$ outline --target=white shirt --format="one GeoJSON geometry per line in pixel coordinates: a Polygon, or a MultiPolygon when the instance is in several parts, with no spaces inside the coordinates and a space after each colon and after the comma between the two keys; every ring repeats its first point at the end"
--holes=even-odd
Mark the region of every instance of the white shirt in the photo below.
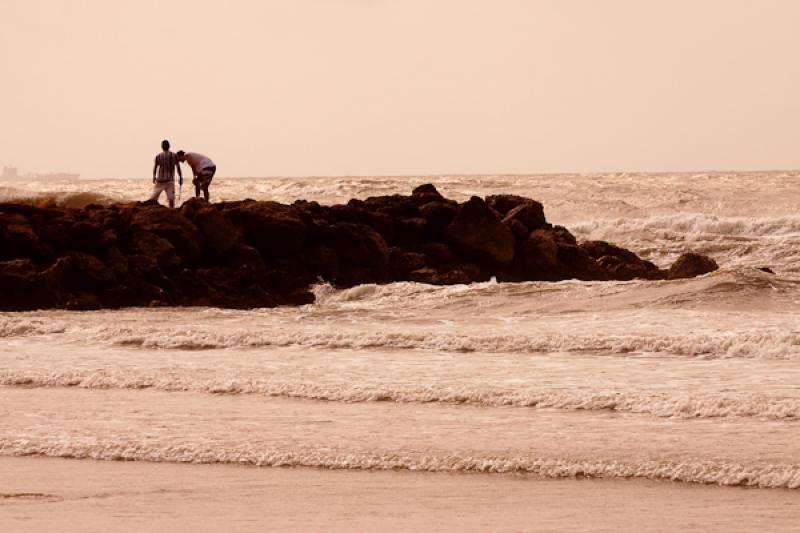
{"type": "Polygon", "coordinates": [[[212,160],[206,156],[198,153],[193,153],[189,152],[184,154],[185,159],[192,169],[195,175],[201,171],[206,168],[215,166],[212,160]]]}

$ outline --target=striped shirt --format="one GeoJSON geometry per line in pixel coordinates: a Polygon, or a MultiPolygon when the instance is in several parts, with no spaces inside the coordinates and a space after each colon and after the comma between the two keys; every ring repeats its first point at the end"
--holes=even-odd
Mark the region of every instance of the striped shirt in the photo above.
{"type": "Polygon", "coordinates": [[[177,156],[173,153],[169,151],[163,151],[156,156],[155,161],[156,166],[158,166],[157,179],[158,182],[169,182],[174,181],[174,173],[178,163],[177,156]]]}

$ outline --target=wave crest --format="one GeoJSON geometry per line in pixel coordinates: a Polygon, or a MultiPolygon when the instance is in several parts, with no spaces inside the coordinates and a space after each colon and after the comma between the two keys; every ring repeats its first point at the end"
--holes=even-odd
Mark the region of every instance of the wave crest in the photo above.
{"type": "Polygon", "coordinates": [[[346,470],[400,470],[459,473],[511,473],[532,475],[545,478],[641,478],[713,485],[796,489],[800,488],[800,465],[748,465],[711,461],[656,461],[626,462],[598,459],[577,460],[561,458],[539,458],[531,456],[429,455],[398,451],[394,453],[363,453],[317,448],[287,450],[275,449],[254,449],[251,445],[222,449],[184,443],[180,445],[159,448],[138,443],[105,443],[76,439],[47,439],[39,442],[27,439],[0,439],[0,454],[16,456],[35,455],[66,458],[209,464],[220,463],[267,467],[309,467],[346,470]]]}
{"type": "Polygon", "coordinates": [[[778,420],[792,420],[800,418],[800,399],[770,397],[760,394],[707,393],[681,394],[553,389],[524,387],[514,390],[489,386],[478,388],[465,387],[429,386],[355,385],[348,383],[318,384],[267,379],[217,376],[213,378],[145,373],[128,370],[120,371],[17,372],[7,371],[0,374],[0,385],[32,387],[74,387],[88,389],[152,389],[167,392],[193,392],[213,394],[256,394],[273,397],[351,403],[374,402],[463,404],[490,407],[511,407],[584,411],[616,411],[670,418],[685,418],[751,417],[778,420]]]}

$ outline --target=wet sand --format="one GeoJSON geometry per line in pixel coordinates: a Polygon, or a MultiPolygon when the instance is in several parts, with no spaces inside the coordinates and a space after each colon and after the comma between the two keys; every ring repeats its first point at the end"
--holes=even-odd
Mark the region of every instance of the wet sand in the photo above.
{"type": "Polygon", "coordinates": [[[800,511],[796,492],[777,489],[748,489],[638,480],[550,480],[512,475],[448,474],[397,472],[336,471],[305,468],[259,468],[224,465],[197,465],[94,461],[30,457],[20,458],[0,457],[0,531],[17,532],[66,531],[261,531],[268,530],[523,531],[794,531],[797,527],[800,511]]]}

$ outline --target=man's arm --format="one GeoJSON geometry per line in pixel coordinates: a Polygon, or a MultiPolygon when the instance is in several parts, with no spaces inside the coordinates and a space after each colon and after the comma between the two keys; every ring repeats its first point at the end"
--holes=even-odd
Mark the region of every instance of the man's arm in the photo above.
{"type": "Polygon", "coordinates": [[[183,179],[181,170],[180,166],[180,162],[179,162],[176,160],[175,164],[179,178],[179,184],[182,185],[183,183],[183,179]]]}
{"type": "Polygon", "coordinates": [[[153,181],[155,184],[158,165],[158,159],[156,156],[153,169],[153,181]]]}

